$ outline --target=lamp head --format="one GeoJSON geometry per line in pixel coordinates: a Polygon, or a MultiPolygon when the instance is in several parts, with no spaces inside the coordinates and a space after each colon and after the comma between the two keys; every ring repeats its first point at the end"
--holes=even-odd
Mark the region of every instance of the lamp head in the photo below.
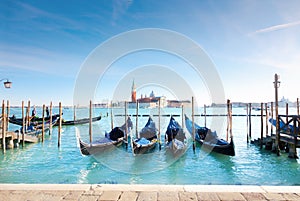
{"type": "Polygon", "coordinates": [[[12,82],[11,82],[7,80],[7,81],[4,82],[5,89],[6,88],[11,88],[12,82]]]}

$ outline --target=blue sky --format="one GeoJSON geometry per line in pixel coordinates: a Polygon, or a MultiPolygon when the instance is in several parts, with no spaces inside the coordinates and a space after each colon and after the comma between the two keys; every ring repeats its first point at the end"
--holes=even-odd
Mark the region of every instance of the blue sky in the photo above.
{"type": "MultiPolygon", "coordinates": [[[[274,91],[273,82],[275,72],[280,75],[281,84],[278,95],[287,97],[294,102],[299,95],[299,89],[294,87],[298,85],[300,72],[300,22],[299,1],[228,1],[153,1],[149,0],[137,1],[132,0],[72,1],[46,1],[42,0],[34,1],[5,1],[0,2],[0,78],[9,78],[13,83],[12,89],[6,89],[0,85],[0,99],[9,99],[12,105],[21,105],[21,101],[31,100],[34,105],[48,104],[51,99],[55,105],[60,101],[65,105],[72,105],[74,88],[77,76],[85,60],[95,48],[116,35],[136,29],[155,28],[170,30],[184,35],[199,44],[207,54],[215,65],[224,86],[225,97],[233,101],[254,102],[264,102],[274,100],[274,91]]],[[[203,81],[193,77],[187,66],[183,70],[177,67],[187,65],[173,56],[155,51],[146,51],[139,53],[125,56],[114,63],[106,73],[104,78],[98,84],[98,89],[95,93],[95,102],[100,102],[112,99],[118,80],[142,65],[156,64],[172,68],[189,83],[196,92],[196,97],[199,104],[209,104],[211,99],[203,81]]],[[[151,86],[139,87],[139,80],[132,75],[128,82],[130,92],[131,80],[135,78],[138,89],[138,94],[150,94],[151,86]]],[[[154,87],[155,95],[173,96],[166,89],[154,87]]]]}

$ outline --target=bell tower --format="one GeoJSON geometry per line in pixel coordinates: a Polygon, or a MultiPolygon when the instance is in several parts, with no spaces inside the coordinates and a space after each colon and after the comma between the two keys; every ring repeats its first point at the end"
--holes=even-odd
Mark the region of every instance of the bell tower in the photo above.
{"type": "Polygon", "coordinates": [[[136,102],[136,87],[133,79],[131,94],[131,102],[136,102]]]}

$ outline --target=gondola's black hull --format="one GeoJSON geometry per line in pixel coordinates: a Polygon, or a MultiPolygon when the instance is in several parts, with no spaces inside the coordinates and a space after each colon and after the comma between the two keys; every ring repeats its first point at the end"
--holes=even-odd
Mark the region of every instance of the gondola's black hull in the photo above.
{"type": "MultiPolygon", "coordinates": [[[[62,125],[76,125],[89,123],[90,119],[88,118],[83,118],[85,119],[80,119],[73,121],[62,121],[62,125]]],[[[101,116],[96,117],[92,118],[92,122],[98,121],[101,120],[101,116]]],[[[56,125],[60,124],[59,123],[58,121],[56,125]]]]}
{"type": "MultiPolygon", "coordinates": [[[[21,126],[23,125],[23,121],[22,118],[16,118],[10,117],[9,119],[9,123],[15,124],[21,126]]],[[[33,125],[37,125],[42,124],[42,118],[39,118],[35,117],[30,120],[33,125]]],[[[55,119],[59,118],[59,115],[52,115],[52,119],[55,119]]],[[[50,117],[45,117],[44,119],[45,121],[49,121],[50,119],[50,117]]]]}
{"type": "MultiPolygon", "coordinates": [[[[64,121],[63,119],[62,124],[63,126],[72,125],[77,125],[89,123],[90,119],[88,118],[83,118],[85,119],[80,119],[73,121],[64,121]]],[[[22,126],[23,124],[23,120],[19,118],[18,119],[14,118],[9,118],[9,122],[14,124],[22,126]]],[[[41,118],[34,118],[36,119],[32,119],[31,122],[35,124],[34,125],[43,123],[41,118]]],[[[98,121],[101,120],[101,116],[96,117],[92,118],[92,122],[98,121]]],[[[59,117],[59,115],[53,115],[53,118],[55,118],[59,117]]],[[[60,125],[59,124],[59,121],[57,121],[57,123],[53,125],[56,126],[60,125]]],[[[49,117],[48,117],[44,119],[46,120],[45,121],[49,120],[49,117]]]]}
{"type": "Polygon", "coordinates": [[[79,137],[79,142],[81,154],[84,155],[94,155],[109,151],[110,150],[118,146],[122,145],[123,141],[123,138],[118,139],[117,141],[113,141],[109,143],[91,143],[93,144],[83,142],[79,137]]]}
{"type": "MultiPolygon", "coordinates": [[[[211,151],[225,155],[234,156],[235,156],[235,148],[233,140],[233,138],[232,137],[230,143],[224,145],[220,145],[213,143],[209,141],[202,140],[196,130],[195,131],[195,141],[199,143],[202,146],[209,151],[211,151]]],[[[191,120],[186,116],[185,115],[185,120],[186,124],[185,124],[187,129],[190,133],[192,136],[193,131],[192,124],[191,120]]],[[[195,130],[196,128],[197,127],[201,127],[196,124],[195,125],[195,130]]]]}
{"type": "Polygon", "coordinates": [[[231,139],[230,143],[227,145],[221,145],[211,144],[206,142],[202,140],[200,140],[196,138],[195,141],[199,143],[202,146],[208,150],[212,150],[214,152],[222,154],[231,156],[235,156],[235,149],[233,139],[231,139]]]}

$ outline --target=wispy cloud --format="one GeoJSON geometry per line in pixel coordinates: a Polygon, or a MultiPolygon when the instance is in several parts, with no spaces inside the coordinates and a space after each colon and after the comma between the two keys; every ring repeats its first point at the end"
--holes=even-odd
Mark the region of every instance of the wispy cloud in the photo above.
{"type": "Polygon", "coordinates": [[[114,0],[113,3],[113,10],[112,17],[113,23],[112,21],[113,25],[114,25],[117,19],[124,14],[125,14],[125,13],[129,7],[133,2],[133,0],[114,0]]]}
{"type": "Polygon", "coordinates": [[[0,53],[0,67],[7,68],[12,68],[29,71],[39,72],[52,75],[56,74],[75,75],[78,69],[73,67],[79,66],[80,62],[73,57],[65,54],[63,55],[44,49],[35,47],[28,47],[8,46],[1,44],[0,53]]]}
{"type": "Polygon", "coordinates": [[[280,30],[285,29],[296,26],[300,25],[300,21],[296,21],[294,22],[293,22],[277,25],[269,27],[262,29],[260,29],[248,34],[249,36],[258,34],[270,32],[280,30]]]}

